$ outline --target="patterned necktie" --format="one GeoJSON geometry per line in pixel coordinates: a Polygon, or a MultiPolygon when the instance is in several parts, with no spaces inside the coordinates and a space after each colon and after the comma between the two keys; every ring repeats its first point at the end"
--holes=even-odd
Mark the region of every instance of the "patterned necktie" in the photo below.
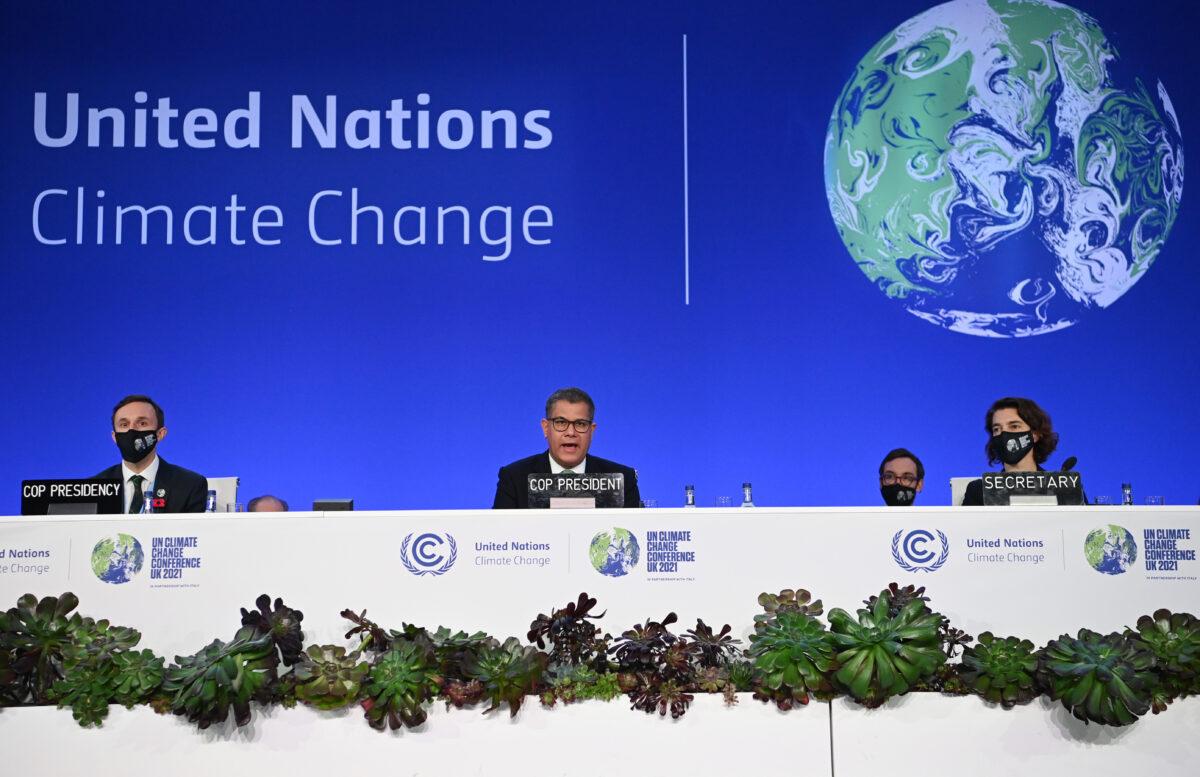
{"type": "Polygon", "coordinates": [[[145,479],[142,475],[133,475],[130,479],[134,484],[133,496],[128,511],[129,514],[133,514],[140,513],[144,505],[144,497],[142,484],[145,479]]]}
{"type": "Polygon", "coordinates": [[[567,468],[569,469],[564,469],[561,474],[575,474],[574,470],[567,468]]]}

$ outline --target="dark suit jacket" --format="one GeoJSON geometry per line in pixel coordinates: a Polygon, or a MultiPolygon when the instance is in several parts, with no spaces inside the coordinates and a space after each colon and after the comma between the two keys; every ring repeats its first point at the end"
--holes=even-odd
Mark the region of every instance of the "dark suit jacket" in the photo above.
{"type": "MultiPolygon", "coordinates": [[[[498,481],[492,509],[504,509],[509,508],[528,509],[527,476],[531,474],[547,474],[551,473],[549,452],[545,451],[501,467],[498,473],[498,481]]],[[[623,473],[625,485],[624,507],[640,507],[641,503],[636,474],[632,468],[604,459],[589,454],[586,458],[586,472],[591,473],[623,473]]]]}
{"type": "MultiPolygon", "coordinates": [[[[169,464],[160,457],[158,472],[154,485],[156,489],[163,488],[167,490],[166,499],[166,507],[157,512],[176,513],[204,513],[208,488],[206,477],[179,466],[169,464]]],[[[97,474],[95,479],[108,479],[123,480],[122,465],[117,464],[97,474]]],[[[126,484],[122,483],[122,504],[126,503],[123,490],[126,484]]]]}

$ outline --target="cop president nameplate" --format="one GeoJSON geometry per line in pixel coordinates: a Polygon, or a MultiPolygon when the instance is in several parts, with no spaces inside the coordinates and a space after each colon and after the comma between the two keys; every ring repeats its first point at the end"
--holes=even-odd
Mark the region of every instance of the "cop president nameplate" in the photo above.
{"type": "Polygon", "coordinates": [[[624,473],[576,473],[546,474],[529,474],[527,482],[528,501],[531,508],[547,508],[559,506],[579,507],[583,506],[606,507],[624,507],[624,473]]]}
{"type": "Polygon", "coordinates": [[[106,514],[123,513],[123,500],[121,494],[121,481],[114,479],[52,479],[48,480],[23,480],[22,486],[21,515],[70,514],[106,514]]]}
{"type": "Polygon", "coordinates": [[[983,505],[1034,505],[1038,504],[1061,505],[1075,505],[1084,504],[1081,477],[1077,471],[1035,471],[1031,472],[990,472],[982,475],[983,505]]]}

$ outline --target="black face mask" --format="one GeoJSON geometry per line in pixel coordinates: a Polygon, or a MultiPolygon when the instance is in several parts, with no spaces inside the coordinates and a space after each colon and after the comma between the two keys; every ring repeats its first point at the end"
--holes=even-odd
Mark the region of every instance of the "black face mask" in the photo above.
{"type": "Polygon", "coordinates": [[[129,430],[115,433],[117,444],[124,460],[131,463],[137,463],[145,459],[154,449],[158,441],[157,430],[129,430]]]}
{"type": "Polygon", "coordinates": [[[897,482],[890,484],[881,486],[880,490],[884,500],[888,506],[909,506],[913,504],[915,500],[916,492],[914,488],[907,487],[897,482]]]}
{"type": "Polygon", "coordinates": [[[1033,433],[1029,431],[1021,431],[1019,432],[1004,432],[993,437],[991,441],[992,451],[995,456],[1005,464],[1012,466],[1018,464],[1029,452],[1034,447],[1033,433]]]}

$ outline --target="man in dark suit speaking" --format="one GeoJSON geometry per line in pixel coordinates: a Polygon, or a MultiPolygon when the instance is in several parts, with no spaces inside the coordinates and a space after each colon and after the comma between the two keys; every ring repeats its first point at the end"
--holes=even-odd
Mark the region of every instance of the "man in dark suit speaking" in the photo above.
{"type": "Polygon", "coordinates": [[[143,512],[145,493],[164,500],[163,504],[153,508],[154,512],[173,513],[204,513],[208,487],[204,476],[181,467],[170,464],[157,455],[157,445],[166,435],[163,409],[148,396],[129,395],[118,402],[112,413],[112,438],[119,448],[123,461],[99,473],[95,478],[121,480],[125,513],[135,514],[143,512]]]}
{"type": "Polygon", "coordinates": [[[546,401],[545,416],[541,421],[541,428],[549,446],[547,451],[522,459],[500,468],[493,509],[516,508],[529,508],[528,489],[528,474],[588,473],[623,473],[625,486],[624,507],[640,507],[640,498],[636,474],[632,468],[594,456],[587,456],[596,425],[594,421],[595,402],[581,389],[572,387],[556,390],[546,401]]]}

